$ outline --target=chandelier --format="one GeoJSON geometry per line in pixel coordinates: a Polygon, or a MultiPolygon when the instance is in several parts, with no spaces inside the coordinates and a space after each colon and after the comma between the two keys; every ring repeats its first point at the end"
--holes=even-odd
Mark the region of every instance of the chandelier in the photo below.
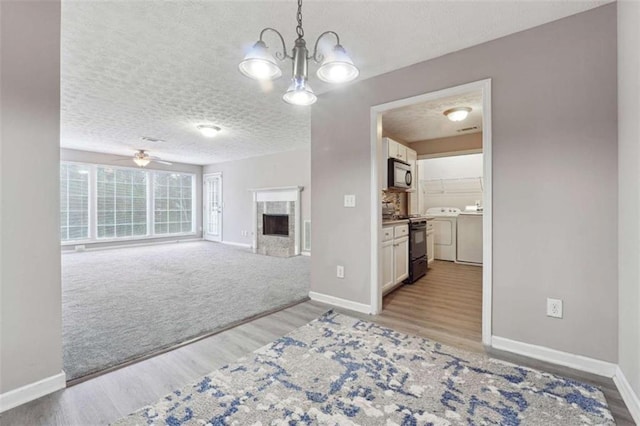
{"type": "Polygon", "coordinates": [[[302,0],[298,0],[297,24],[296,31],[298,36],[294,43],[292,53],[288,54],[284,38],[279,31],[268,27],[261,30],[260,37],[239,65],[239,69],[245,76],[260,81],[277,79],[283,74],[277,63],[276,58],[280,61],[292,60],[293,66],[293,74],[289,88],[283,96],[283,100],[288,103],[298,105],[312,105],[317,99],[308,82],[308,63],[311,59],[316,63],[321,63],[316,75],[323,81],[336,84],[352,81],[358,77],[359,71],[340,43],[339,35],[333,31],[326,31],[317,38],[312,55],[310,55],[306,45],[302,23],[302,0]],[[278,51],[273,55],[269,52],[268,47],[262,39],[266,32],[273,32],[278,36],[282,44],[282,52],[278,51]],[[336,42],[332,49],[325,53],[320,53],[318,49],[321,39],[331,36],[335,37],[336,42]]]}

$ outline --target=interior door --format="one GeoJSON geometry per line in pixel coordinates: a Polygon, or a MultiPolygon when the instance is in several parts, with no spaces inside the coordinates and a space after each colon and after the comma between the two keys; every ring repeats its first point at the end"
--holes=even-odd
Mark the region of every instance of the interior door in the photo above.
{"type": "Polygon", "coordinates": [[[215,173],[213,174],[208,174],[204,176],[203,188],[204,198],[203,202],[204,208],[204,233],[203,238],[210,241],[222,241],[222,175],[221,173],[215,173]]]}

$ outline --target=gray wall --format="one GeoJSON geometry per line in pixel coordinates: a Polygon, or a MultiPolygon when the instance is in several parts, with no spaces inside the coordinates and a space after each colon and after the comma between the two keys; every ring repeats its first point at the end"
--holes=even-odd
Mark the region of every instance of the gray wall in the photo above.
{"type": "Polygon", "coordinates": [[[252,244],[251,232],[253,228],[253,195],[248,189],[287,186],[303,186],[301,211],[302,221],[311,219],[310,200],[310,149],[304,149],[228,162],[212,164],[204,167],[204,173],[222,172],[223,186],[223,241],[245,244],[252,244]],[[242,236],[241,231],[249,231],[249,236],[242,236]]]}
{"type": "Polygon", "coordinates": [[[492,77],[493,139],[493,205],[494,209],[493,334],[499,336],[616,363],[618,349],[617,228],[617,173],[616,4],[612,4],[354,84],[347,89],[321,95],[311,111],[312,211],[313,223],[312,291],[366,304],[370,303],[370,106],[492,77]],[[545,316],[547,296],[564,299],[564,320],[552,319],[545,316]],[[357,194],[357,208],[342,207],[342,194],[357,194]],[[345,265],[345,279],[335,278],[336,264],[345,265]]]}
{"type": "Polygon", "coordinates": [[[618,1],[618,91],[619,171],[619,309],[619,361],[620,367],[636,393],[640,398],[640,187],[640,47],[640,3],[632,1],[618,1]]]}
{"type": "Polygon", "coordinates": [[[59,225],[59,197],[60,67],[60,1],[5,2],[0,5],[1,73],[0,89],[2,94],[0,114],[2,118],[1,135],[0,183],[1,188],[0,229],[1,236],[0,253],[0,316],[0,394],[60,373],[62,368],[61,329],[61,295],[59,225]]]}
{"type": "MultiPolygon", "coordinates": [[[[88,248],[94,248],[123,245],[138,244],[148,241],[159,242],[174,241],[197,238],[201,238],[202,234],[202,173],[203,167],[198,165],[175,163],[171,165],[166,165],[152,162],[144,168],[146,169],[176,172],[194,173],[196,182],[196,221],[195,223],[196,235],[186,236],[155,237],[146,239],[142,242],[140,239],[124,241],[97,243],[81,243],[88,248]]],[[[66,161],[84,163],[110,165],[124,167],[136,167],[130,157],[85,151],[65,149],[60,149],[60,161],[66,161]]],[[[63,250],[73,250],[75,245],[72,244],[63,246],[63,250]]]]}

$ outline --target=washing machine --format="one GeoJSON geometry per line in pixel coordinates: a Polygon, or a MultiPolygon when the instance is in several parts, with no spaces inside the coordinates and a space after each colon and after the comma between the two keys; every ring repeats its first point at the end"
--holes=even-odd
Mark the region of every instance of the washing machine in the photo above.
{"type": "Polygon", "coordinates": [[[434,231],[434,256],[436,260],[456,261],[457,251],[457,219],[461,211],[459,208],[449,207],[436,207],[427,209],[426,215],[433,217],[434,231]]]}

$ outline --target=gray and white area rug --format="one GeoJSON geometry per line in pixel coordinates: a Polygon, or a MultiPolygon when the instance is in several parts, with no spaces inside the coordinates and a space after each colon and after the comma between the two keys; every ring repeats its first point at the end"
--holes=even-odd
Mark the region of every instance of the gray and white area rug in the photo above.
{"type": "Polygon", "coordinates": [[[309,424],[364,425],[615,425],[602,392],[590,385],[445,346],[423,338],[403,334],[372,323],[331,312],[243,358],[204,377],[196,383],[174,392],[155,404],[144,408],[118,421],[115,425],[305,425],[309,424]]]}

